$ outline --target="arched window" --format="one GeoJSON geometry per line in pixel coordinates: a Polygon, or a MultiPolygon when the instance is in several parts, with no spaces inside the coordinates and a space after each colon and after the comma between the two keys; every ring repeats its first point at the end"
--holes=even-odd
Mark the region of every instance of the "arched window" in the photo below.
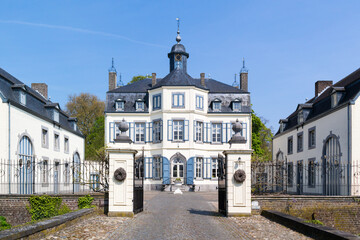
{"type": "Polygon", "coordinates": [[[341,156],[340,145],[338,137],[331,133],[325,141],[323,148],[323,173],[324,177],[323,186],[325,195],[340,195],[340,191],[341,167],[341,156]]]}
{"type": "Polygon", "coordinates": [[[80,190],[80,184],[81,168],[81,164],[80,157],[78,153],[75,153],[73,156],[73,192],[79,192],[80,190]]]}
{"type": "Polygon", "coordinates": [[[19,193],[22,194],[32,194],[33,192],[33,169],[34,165],[33,156],[33,148],[31,140],[27,136],[23,136],[20,141],[19,143],[18,160],[18,165],[19,173],[18,177],[19,189],[19,193]]]}

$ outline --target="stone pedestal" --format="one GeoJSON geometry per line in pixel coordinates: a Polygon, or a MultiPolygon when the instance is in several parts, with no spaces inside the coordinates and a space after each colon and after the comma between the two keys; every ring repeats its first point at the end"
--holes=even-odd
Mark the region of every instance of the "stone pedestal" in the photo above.
{"type": "Polygon", "coordinates": [[[227,208],[228,209],[227,214],[229,216],[242,216],[251,215],[251,156],[252,150],[228,150],[223,152],[226,157],[227,161],[226,171],[227,175],[227,199],[228,203],[227,208]],[[241,183],[237,182],[234,178],[234,175],[237,170],[243,170],[246,175],[245,181],[241,183]]]}
{"type": "Polygon", "coordinates": [[[134,158],[137,151],[130,149],[106,149],[109,154],[109,209],[108,216],[115,217],[131,217],[134,215],[133,210],[133,200],[134,178],[134,158]],[[115,171],[120,168],[123,168],[126,172],[126,176],[125,180],[121,181],[115,179],[114,175],[115,171]]]}

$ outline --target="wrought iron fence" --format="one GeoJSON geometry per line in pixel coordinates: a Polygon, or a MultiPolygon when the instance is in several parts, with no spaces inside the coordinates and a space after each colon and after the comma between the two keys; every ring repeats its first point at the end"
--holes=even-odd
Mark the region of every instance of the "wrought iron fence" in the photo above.
{"type": "Polygon", "coordinates": [[[95,161],[86,161],[78,162],[71,159],[56,160],[38,159],[32,158],[22,158],[14,160],[0,159],[0,194],[55,194],[78,193],[101,191],[106,191],[108,186],[106,177],[108,172],[107,163],[95,161]]]}
{"type": "Polygon", "coordinates": [[[272,162],[252,162],[251,168],[252,182],[252,193],[256,194],[277,193],[292,194],[331,195],[360,195],[360,166],[348,164],[340,164],[325,162],[315,162],[311,160],[305,163],[303,161],[274,163],[272,162]]]}

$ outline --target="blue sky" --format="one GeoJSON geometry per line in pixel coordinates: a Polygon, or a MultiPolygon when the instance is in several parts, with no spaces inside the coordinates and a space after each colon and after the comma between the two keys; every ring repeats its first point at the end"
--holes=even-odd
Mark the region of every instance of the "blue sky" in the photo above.
{"type": "Polygon", "coordinates": [[[108,70],[111,65],[111,58],[115,57],[115,67],[122,76],[123,82],[127,83],[134,75],[156,72],[158,77],[164,77],[169,71],[167,54],[175,43],[176,31],[176,16],[182,20],[180,26],[182,41],[190,55],[188,62],[188,71],[191,76],[198,77],[201,72],[227,84],[232,84],[235,74],[241,69],[243,56],[249,71],[249,86],[253,107],[257,114],[270,121],[268,125],[277,131],[279,119],[287,117],[298,105],[314,95],[314,83],[318,80],[339,80],[358,68],[360,61],[360,29],[359,19],[360,1],[290,1],[286,0],[268,1],[212,1],[192,0],[173,1],[169,0],[147,1],[134,0],[130,1],[27,1],[1,0],[0,5],[1,12],[0,19],[0,67],[4,69],[28,85],[34,82],[46,82],[49,86],[49,93],[52,101],[57,102],[64,108],[70,94],[88,92],[96,95],[104,101],[108,85],[108,70]]]}

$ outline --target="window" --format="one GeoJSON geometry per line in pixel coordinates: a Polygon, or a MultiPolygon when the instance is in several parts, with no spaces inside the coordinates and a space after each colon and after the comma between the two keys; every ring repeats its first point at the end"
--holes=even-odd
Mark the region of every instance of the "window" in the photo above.
{"type": "Polygon", "coordinates": [[[196,122],[196,126],[195,141],[198,142],[202,142],[203,140],[203,122],[197,121],[196,122]]]}
{"type": "Polygon", "coordinates": [[[69,153],[69,138],[68,137],[64,137],[64,151],[65,153],[69,153]]]}
{"type": "Polygon", "coordinates": [[[161,142],[162,138],[162,125],[161,121],[154,121],[153,124],[153,142],[161,142]]]}
{"type": "Polygon", "coordinates": [[[305,122],[304,121],[304,115],[302,110],[298,112],[298,124],[305,122]]]}
{"type": "Polygon", "coordinates": [[[135,123],[135,142],[145,142],[145,123],[135,123]]]}
{"type": "Polygon", "coordinates": [[[42,182],[43,184],[47,184],[48,182],[48,172],[49,174],[48,160],[43,160],[42,165],[42,182]]]}
{"type": "Polygon", "coordinates": [[[161,94],[156,94],[158,95],[154,95],[153,98],[153,110],[161,109],[161,94]]]}
{"type": "Polygon", "coordinates": [[[221,109],[221,102],[219,101],[215,101],[217,102],[213,102],[213,111],[220,111],[221,109]]]}
{"type": "Polygon", "coordinates": [[[303,132],[299,133],[298,132],[297,139],[297,152],[302,152],[303,150],[303,132]]]}
{"type": "Polygon", "coordinates": [[[118,99],[115,103],[116,112],[117,111],[124,111],[124,109],[125,101],[118,101],[118,99]]]}
{"type": "Polygon", "coordinates": [[[172,107],[175,108],[183,108],[184,106],[184,93],[173,93],[172,96],[172,107]]]}
{"type": "Polygon", "coordinates": [[[203,159],[202,157],[198,157],[196,158],[195,171],[195,177],[197,178],[201,178],[203,177],[202,174],[203,159]]]}
{"type": "Polygon", "coordinates": [[[69,163],[65,163],[64,168],[64,183],[67,184],[70,182],[70,168],[69,163]]]}
{"type": "Polygon", "coordinates": [[[232,103],[233,109],[233,111],[238,111],[236,112],[241,111],[241,102],[239,101],[235,101],[232,103]]]}
{"type": "Polygon", "coordinates": [[[315,148],[316,146],[316,131],[315,127],[311,128],[310,128],[308,132],[308,145],[309,149],[315,148]]]}
{"type": "Polygon", "coordinates": [[[314,160],[316,159],[309,159],[308,166],[308,186],[311,187],[315,187],[315,162],[314,160]]]}
{"type": "Polygon", "coordinates": [[[293,185],[293,163],[288,163],[287,170],[287,183],[289,187],[292,187],[293,185]]]}
{"type": "Polygon", "coordinates": [[[100,188],[100,178],[99,174],[95,173],[91,173],[93,174],[90,174],[90,184],[91,190],[96,191],[98,191],[100,188]]]}
{"type": "Polygon", "coordinates": [[[173,123],[173,140],[176,141],[183,141],[184,139],[184,135],[183,137],[184,131],[184,121],[180,120],[174,120],[173,123]]]}
{"type": "Polygon", "coordinates": [[[20,93],[20,99],[19,99],[21,104],[24,105],[26,105],[26,93],[22,91],[20,91],[19,95],[20,93]]]}
{"type": "Polygon", "coordinates": [[[292,154],[293,152],[293,137],[291,136],[292,137],[288,137],[288,154],[292,154]]]}
{"type": "Polygon", "coordinates": [[[142,100],[138,100],[137,102],[136,100],[136,111],[144,111],[144,102],[142,100]]]}
{"type": "Polygon", "coordinates": [[[196,96],[196,108],[202,110],[203,110],[204,104],[204,100],[203,96],[197,95],[196,96]]]}
{"type": "Polygon", "coordinates": [[[160,179],[162,176],[162,158],[159,156],[153,158],[153,178],[156,179],[160,179]]]}
{"type": "Polygon", "coordinates": [[[44,127],[42,129],[42,137],[41,139],[42,143],[42,147],[44,148],[48,148],[49,144],[47,143],[49,142],[48,139],[48,129],[44,127]]]}
{"type": "Polygon", "coordinates": [[[59,114],[58,110],[55,110],[54,108],[53,116],[53,120],[57,122],[59,122],[59,114]]]}
{"type": "Polygon", "coordinates": [[[212,178],[217,178],[218,176],[218,170],[219,172],[218,167],[218,159],[216,158],[212,158],[212,178]]]}
{"type": "Polygon", "coordinates": [[[59,134],[55,133],[54,136],[54,150],[59,151],[60,147],[60,139],[59,134]]]}
{"type": "Polygon", "coordinates": [[[221,143],[221,133],[222,129],[221,125],[223,124],[220,123],[212,123],[212,142],[215,143],[221,143]]]}

